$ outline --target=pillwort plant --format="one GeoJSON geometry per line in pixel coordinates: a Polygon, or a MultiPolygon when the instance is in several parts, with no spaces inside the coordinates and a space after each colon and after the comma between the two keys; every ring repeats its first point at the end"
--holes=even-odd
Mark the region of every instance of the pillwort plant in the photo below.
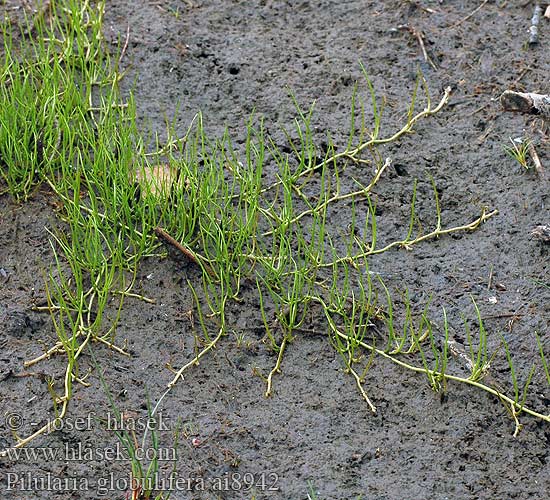
{"type": "MultiPolygon", "coordinates": [[[[122,356],[130,355],[117,344],[116,327],[127,300],[153,301],[134,292],[137,270],[145,257],[160,258],[167,254],[162,244],[173,246],[194,264],[199,272],[186,277],[198,325],[193,348],[168,385],[167,392],[229,333],[227,306],[240,300],[244,289],[255,290],[258,319],[265,326],[265,342],[277,357],[266,379],[266,396],[274,394],[274,375],[283,370],[285,353],[297,340],[313,314],[325,321],[328,343],[341,357],[345,368],[373,413],[377,408],[364,389],[373,360],[380,358],[425,376],[434,391],[446,391],[450,381],[465,383],[498,397],[510,411],[519,430],[518,415],[527,414],[548,422],[550,416],[527,406],[532,370],[521,388],[509,346],[503,344],[512,379],[513,395],[509,397],[484,379],[493,357],[488,353],[486,332],[474,301],[479,328],[474,334],[467,326],[469,375],[455,374],[446,309],[439,314],[444,326],[438,329],[428,315],[429,304],[412,304],[407,291],[403,295],[404,310],[397,309],[395,294],[381,277],[371,272],[369,264],[377,255],[415,246],[453,233],[474,231],[498,212],[484,208],[472,222],[445,227],[435,180],[431,179],[433,198],[432,227],[420,227],[417,213],[420,194],[415,180],[410,187],[408,219],[397,235],[385,234],[373,189],[384,181],[392,160],[383,156],[381,146],[397,142],[423,121],[443,110],[451,93],[447,88],[438,102],[433,104],[425,79],[419,74],[403,124],[391,134],[382,136],[383,107],[365,68],[361,65],[372,121],[367,123],[367,108],[357,84],[351,100],[349,137],[341,149],[328,134],[324,148],[315,143],[312,124],[313,105],[305,112],[293,96],[296,115],[294,130],[284,132],[289,146],[282,148],[253,115],[247,123],[243,145],[238,147],[227,132],[215,141],[207,136],[200,112],[180,138],[173,122],[167,124],[167,139],[151,148],[137,125],[134,97],[123,98],[117,86],[122,77],[119,54],[110,54],[101,32],[105,1],[51,0],[48,14],[30,21],[17,37],[11,35],[18,29],[5,20],[2,29],[5,42],[1,65],[4,84],[0,88],[0,173],[5,191],[21,203],[41,188],[53,201],[60,223],[49,230],[54,262],[45,277],[47,302],[58,342],[27,365],[58,355],[67,358],[62,397],[55,396],[56,417],[37,432],[13,444],[16,448],[53,429],[53,422],[64,417],[77,386],[88,385],[78,363],[87,350],[102,344],[122,356]],[[349,226],[340,228],[330,214],[348,213],[349,226]],[[361,171],[361,179],[346,179],[352,167],[361,171]]],[[[547,358],[537,337],[544,372],[550,381],[547,358]]]]}

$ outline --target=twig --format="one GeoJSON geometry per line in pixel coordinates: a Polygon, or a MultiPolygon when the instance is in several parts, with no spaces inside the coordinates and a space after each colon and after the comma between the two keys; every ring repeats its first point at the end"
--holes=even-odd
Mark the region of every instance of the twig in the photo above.
{"type": "Polygon", "coordinates": [[[541,115],[546,119],[550,119],[550,95],[546,95],[534,93],[524,93],[507,90],[501,95],[500,100],[502,106],[505,111],[518,112],[530,114],[541,115]]]}
{"type": "Polygon", "coordinates": [[[525,315],[524,314],[524,313],[513,312],[511,313],[505,313],[490,315],[484,316],[480,319],[484,320],[491,319],[512,318],[519,318],[525,315]]]}
{"type": "Polygon", "coordinates": [[[127,28],[127,30],[126,35],[125,42],[124,44],[118,60],[118,66],[120,67],[121,62],[126,52],[129,42],[130,31],[130,27],[128,23],[127,28]]]}
{"type": "Polygon", "coordinates": [[[426,7],[419,2],[413,0],[409,0],[409,4],[410,3],[416,7],[414,8],[418,8],[430,14],[433,14],[438,12],[437,10],[427,7],[426,7]]]}
{"type": "Polygon", "coordinates": [[[540,177],[544,177],[544,169],[542,165],[541,161],[532,142],[530,142],[528,146],[528,148],[531,158],[532,158],[535,169],[540,177]]]}
{"type": "Polygon", "coordinates": [[[157,227],[153,230],[157,236],[177,249],[191,261],[198,265],[202,269],[206,271],[211,277],[215,278],[216,276],[213,270],[205,263],[201,262],[197,256],[190,250],[185,247],[180,243],[176,240],[161,227],[157,227]]]}
{"type": "Polygon", "coordinates": [[[481,4],[468,15],[451,26],[452,27],[456,27],[460,25],[468,20],[476,14],[484,5],[488,3],[488,0],[484,0],[481,4]]]}
{"type": "Polygon", "coordinates": [[[434,70],[437,70],[437,66],[435,64],[428,55],[425,47],[424,40],[424,34],[419,30],[413,27],[411,27],[411,32],[417,39],[421,48],[422,53],[425,60],[427,62],[431,65],[434,70]]]}
{"type": "Polygon", "coordinates": [[[528,66],[529,67],[526,67],[514,81],[514,85],[517,85],[523,78],[528,72],[532,70],[532,68],[528,66]]]}
{"type": "Polygon", "coordinates": [[[435,64],[428,55],[425,47],[424,40],[424,35],[422,31],[414,27],[407,24],[402,25],[398,25],[398,29],[407,31],[416,38],[419,44],[425,61],[431,65],[434,70],[437,70],[437,66],[435,64]]]}
{"type": "Polygon", "coordinates": [[[530,36],[529,37],[529,44],[530,46],[538,44],[538,27],[542,11],[540,4],[536,4],[534,10],[533,15],[531,21],[531,26],[529,29],[530,36]]]}

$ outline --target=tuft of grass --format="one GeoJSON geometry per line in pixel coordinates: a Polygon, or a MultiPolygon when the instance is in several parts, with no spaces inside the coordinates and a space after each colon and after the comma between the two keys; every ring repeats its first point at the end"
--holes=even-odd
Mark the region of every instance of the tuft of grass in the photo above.
{"type": "Polygon", "coordinates": [[[504,150],[508,156],[515,160],[523,169],[527,170],[530,168],[528,154],[529,152],[529,148],[533,141],[526,139],[515,139],[509,138],[512,146],[503,146],[504,150]]]}

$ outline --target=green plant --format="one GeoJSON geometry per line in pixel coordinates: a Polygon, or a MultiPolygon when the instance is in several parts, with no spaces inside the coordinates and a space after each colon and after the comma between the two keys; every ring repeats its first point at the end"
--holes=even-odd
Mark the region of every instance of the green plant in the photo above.
{"type": "MultiPolygon", "coordinates": [[[[102,374],[100,367],[91,349],[90,354],[92,358],[102,386],[107,397],[117,425],[114,431],[117,438],[126,451],[131,469],[131,483],[127,498],[131,500],[169,500],[172,491],[164,492],[157,492],[158,482],[159,466],[161,458],[158,424],[155,416],[156,408],[152,408],[148,397],[147,401],[147,419],[144,425],[145,431],[140,445],[134,431],[126,429],[122,413],[116,403],[102,374]],[[146,439],[150,433],[150,444],[146,439]],[[150,456],[152,451],[152,459],[150,456]]],[[[181,429],[179,423],[174,434],[174,439],[171,449],[176,453],[181,429]]],[[[173,455],[174,462],[171,474],[176,474],[177,456],[173,455]]]]}
{"type": "Polygon", "coordinates": [[[544,352],[542,343],[539,336],[538,332],[535,331],[535,336],[536,338],[540,356],[544,372],[546,376],[546,380],[550,386],[550,365],[548,361],[544,352]]]}
{"type": "Polygon", "coordinates": [[[504,146],[505,152],[512,158],[518,162],[520,166],[527,170],[529,166],[528,154],[532,141],[527,139],[515,140],[509,137],[512,146],[504,146]]]}

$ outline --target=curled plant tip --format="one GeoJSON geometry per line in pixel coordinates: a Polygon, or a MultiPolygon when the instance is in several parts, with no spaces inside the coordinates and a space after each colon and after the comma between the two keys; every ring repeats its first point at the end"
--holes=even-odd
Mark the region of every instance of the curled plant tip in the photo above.
{"type": "Polygon", "coordinates": [[[500,103],[505,111],[517,112],[531,114],[540,115],[546,119],[550,119],[550,95],[546,95],[534,93],[524,93],[507,90],[500,96],[500,103]]]}
{"type": "Polygon", "coordinates": [[[534,238],[539,240],[543,242],[544,243],[549,243],[550,241],[550,226],[548,225],[539,225],[534,228],[531,232],[531,234],[534,238]]]}

